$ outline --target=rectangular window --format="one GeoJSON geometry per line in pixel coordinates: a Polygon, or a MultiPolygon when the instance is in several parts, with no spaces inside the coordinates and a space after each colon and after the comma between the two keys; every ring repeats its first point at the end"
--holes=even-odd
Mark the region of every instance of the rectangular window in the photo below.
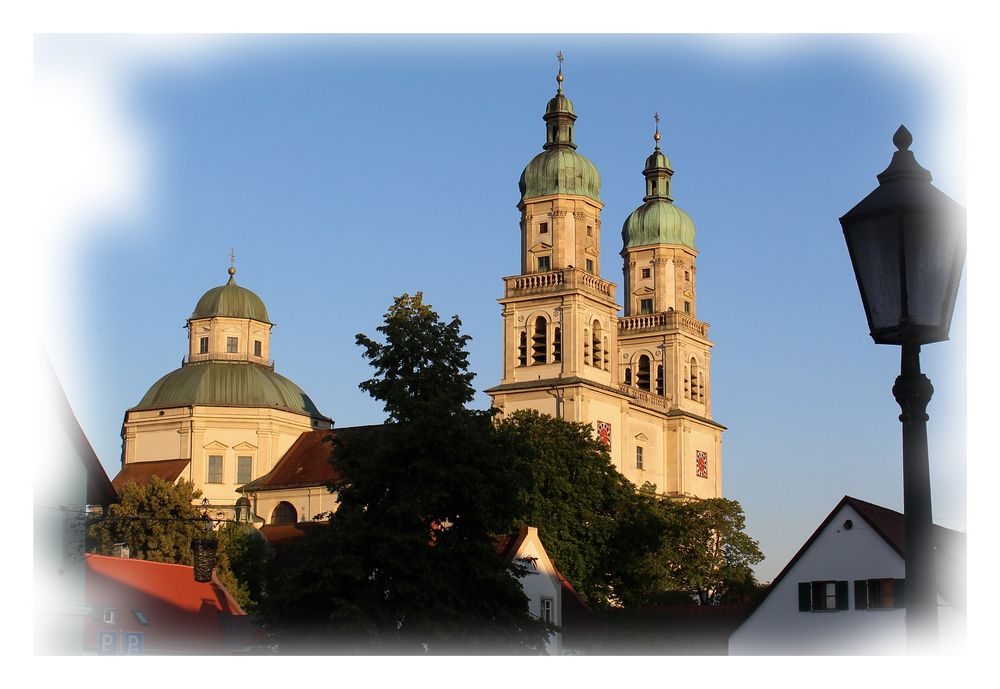
{"type": "Polygon", "coordinates": [[[539,233],[542,234],[547,234],[548,232],[548,224],[546,223],[541,223],[539,226],[539,233]]]}
{"type": "Polygon", "coordinates": [[[587,226],[587,235],[588,237],[592,237],[593,235],[593,227],[591,226],[587,226]]]}
{"type": "Polygon", "coordinates": [[[254,356],[258,357],[262,357],[262,343],[258,340],[254,340],[254,356]]]}
{"type": "Polygon", "coordinates": [[[592,273],[594,273],[594,263],[592,259],[586,259],[586,268],[587,272],[592,273]]]}
{"type": "Polygon", "coordinates": [[[690,312],[690,302],[685,301],[684,304],[684,309],[685,313],[689,314],[690,312]]]}
{"type": "Polygon", "coordinates": [[[649,279],[651,275],[651,269],[647,268],[643,268],[642,270],[641,268],[641,278],[644,279],[649,279]]]}
{"type": "Polygon", "coordinates": [[[238,349],[238,337],[227,337],[227,353],[237,353],[238,349]]]}
{"type": "Polygon", "coordinates": [[[684,273],[684,277],[685,281],[690,281],[690,275],[689,271],[685,271],[684,273]]]}
{"type": "Polygon", "coordinates": [[[204,354],[208,353],[209,337],[201,337],[199,343],[199,353],[204,354]]]}
{"type": "Polygon", "coordinates": [[[799,611],[836,611],[848,609],[848,581],[814,581],[812,582],[800,582],[798,586],[799,590],[799,611]]]}
{"type": "Polygon", "coordinates": [[[649,314],[653,313],[653,299],[641,299],[640,302],[640,314],[649,314]]]}
{"type": "Polygon", "coordinates": [[[860,580],[854,581],[855,597],[855,609],[896,609],[905,607],[904,597],[905,579],[900,579],[886,578],[882,579],[860,580]]]}
{"type": "Polygon", "coordinates": [[[636,468],[642,471],[643,467],[643,446],[637,446],[636,451],[636,468]]]}
{"type": "Polygon", "coordinates": [[[553,600],[550,598],[546,598],[542,597],[540,603],[540,616],[543,621],[549,623],[553,623],[553,600]]]}
{"type": "Polygon", "coordinates": [[[237,459],[237,477],[236,482],[242,485],[251,482],[252,464],[252,456],[239,456],[237,459]]]}
{"type": "Polygon", "coordinates": [[[537,258],[538,272],[548,272],[550,269],[550,256],[540,256],[537,258]]]}
{"type": "Polygon", "coordinates": [[[223,457],[218,455],[210,455],[209,458],[207,483],[222,483],[223,479],[223,457]]]}

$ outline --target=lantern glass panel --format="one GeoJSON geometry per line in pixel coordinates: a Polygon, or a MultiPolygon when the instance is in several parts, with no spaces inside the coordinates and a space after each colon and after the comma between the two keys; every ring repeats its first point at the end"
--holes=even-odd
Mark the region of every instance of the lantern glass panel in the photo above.
{"type": "MultiPolygon", "coordinates": [[[[908,309],[911,324],[922,327],[947,330],[950,325],[955,290],[951,284],[957,280],[956,261],[962,248],[962,238],[946,215],[926,212],[905,214],[904,221],[906,229],[905,246],[908,309]]],[[[958,264],[960,270],[961,260],[958,264]]]]}
{"type": "Polygon", "coordinates": [[[872,333],[897,328],[902,317],[902,305],[899,270],[900,266],[898,220],[895,215],[881,215],[852,221],[844,229],[872,333]]]}

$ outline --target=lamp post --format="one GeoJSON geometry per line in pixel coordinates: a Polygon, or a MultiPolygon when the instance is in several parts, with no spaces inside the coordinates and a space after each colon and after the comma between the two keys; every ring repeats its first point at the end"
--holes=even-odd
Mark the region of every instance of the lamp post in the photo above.
{"type": "Polygon", "coordinates": [[[934,388],[920,370],[919,356],[921,345],[947,340],[965,255],[965,210],[931,184],[931,173],[919,165],[909,148],[913,136],[901,125],[892,139],[897,149],[888,168],[877,176],[880,185],[840,219],[873,340],[878,344],[901,345],[901,370],[892,391],[901,409],[903,460],[906,634],[909,653],[932,652],[937,646],[938,629],[926,423],[926,409],[934,388]]]}

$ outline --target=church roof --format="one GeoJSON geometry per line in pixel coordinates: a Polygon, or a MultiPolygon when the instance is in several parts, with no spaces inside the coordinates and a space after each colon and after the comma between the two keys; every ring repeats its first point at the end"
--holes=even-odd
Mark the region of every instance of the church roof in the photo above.
{"type": "Polygon", "coordinates": [[[363,442],[367,447],[377,441],[377,432],[385,426],[379,424],[335,429],[322,429],[303,432],[286,452],[270,472],[245,485],[239,489],[243,494],[295,487],[320,486],[339,479],[341,475],[332,462],[334,447],[333,441],[335,437],[344,442],[363,442]]]}
{"type": "Polygon", "coordinates": [[[199,300],[189,320],[194,319],[210,318],[220,316],[224,317],[245,318],[270,323],[266,307],[260,297],[250,290],[239,286],[235,283],[234,276],[235,270],[230,268],[230,277],[227,284],[209,289],[199,300]]]}
{"type": "Polygon", "coordinates": [[[184,469],[189,463],[190,459],[172,459],[170,460],[142,461],[126,463],[112,481],[112,485],[116,491],[121,491],[126,484],[131,483],[143,485],[149,482],[152,477],[156,476],[165,481],[172,483],[179,477],[184,469]]]}
{"type": "Polygon", "coordinates": [[[154,384],[131,411],[185,407],[199,405],[262,408],[271,408],[326,420],[312,401],[296,384],[267,367],[247,362],[205,361],[189,363],[165,375],[154,384]]]}

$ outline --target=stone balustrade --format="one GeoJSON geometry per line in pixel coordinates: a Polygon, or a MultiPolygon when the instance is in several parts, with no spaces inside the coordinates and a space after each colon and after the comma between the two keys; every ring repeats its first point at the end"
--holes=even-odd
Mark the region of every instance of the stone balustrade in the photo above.
{"type": "Polygon", "coordinates": [[[619,334],[625,334],[643,331],[678,329],[703,337],[707,338],[709,325],[684,313],[676,311],[667,311],[650,314],[644,314],[620,318],[618,322],[619,334]]]}
{"type": "Polygon", "coordinates": [[[576,289],[591,293],[613,302],[615,298],[615,284],[578,268],[567,268],[559,270],[515,276],[505,278],[505,298],[533,295],[576,289]]]}

